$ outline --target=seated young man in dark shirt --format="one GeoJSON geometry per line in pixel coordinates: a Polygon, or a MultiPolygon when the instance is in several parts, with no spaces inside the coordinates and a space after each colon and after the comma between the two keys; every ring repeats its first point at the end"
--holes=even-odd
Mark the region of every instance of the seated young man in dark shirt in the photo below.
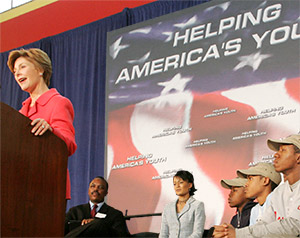
{"type": "Polygon", "coordinates": [[[249,198],[247,198],[245,192],[244,187],[247,181],[247,179],[237,177],[237,178],[226,180],[221,180],[221,184],[224,188],[228,189],[232,190],[231,191],[228,196],[228,201],[229,205],[231,208],[236,207],[237,209],[236,215],[232,217],[230,224],[231,224],[236,228],[241,228],[249,225],[251,210],[257,203],[253,202],[253,199],[249,198]]]}
{"type": "MultiPolygon", "coordinates": [[[[248,226],[250,221],[250,216],[252,207],[254,207],[257,203],[253,202],[253,199],[247,198],[246,199],[245,189],[244,187],[247,182],[247,179],[238,177],[235,178],[226,180],[226,179],[221,180],[221,186],[227,189],[230,189],[230,192],[228,196],[228,203],[231,208],[237,207],[236,208],[236,215],[233,216],[230,223],[233,227],[238,228],[240,228],[248,226]]],[[[208,238],[213,237],[214,227],[212,227],[207,231],[205,233],[204,238],[208,238]]]]}

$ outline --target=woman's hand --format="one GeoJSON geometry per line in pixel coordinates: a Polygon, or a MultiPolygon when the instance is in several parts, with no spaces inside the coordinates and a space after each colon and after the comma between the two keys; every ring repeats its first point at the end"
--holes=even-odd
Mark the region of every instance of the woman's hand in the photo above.
{"type": "Polygon", "coordinates": [[[47,130],[50,130],[52,132],[53,130],[46,120],[45,120],[41,118],[36,118],[38,119],[34,119],[31,123],[32,126],[34,126],[32,130],[30,131],[36,136],[40,136],[44,134],[47,130]]]}

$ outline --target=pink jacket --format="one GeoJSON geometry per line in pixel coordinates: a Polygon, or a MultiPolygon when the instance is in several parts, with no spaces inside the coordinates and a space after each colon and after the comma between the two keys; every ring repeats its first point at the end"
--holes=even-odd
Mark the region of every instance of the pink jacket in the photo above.
{"type": "MultiPolygon", "coordinates": [[[[30,119],[33,120],[37,118],[42,118],[47,121],[52,128],[54,134],[64,140],[68,148],[69,156],[73,154],[77,147],[75,140],[75,131],[73,125],[74,114],[74,110],[72,104],[69,99],[60,95],[56,89],[52,88],[38,98],[34,106],[30,108],[31,99],[30,97],[25,100],[22,104],[23,105],[19,112],[26,116],[30,119]]],[[[68,173],[67,180],[67,198],[70,197],[70,179],[68,173]]]]}

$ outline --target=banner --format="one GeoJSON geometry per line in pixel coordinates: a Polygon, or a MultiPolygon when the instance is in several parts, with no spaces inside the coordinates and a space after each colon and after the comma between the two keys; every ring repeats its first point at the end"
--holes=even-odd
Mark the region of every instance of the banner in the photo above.
{"type": "MultiPolygon", "coordinates": [[[[194,173],[196,191],[194,197],[205,204],[206,220],[205,229],[217,224],[230,221],[236,210],[226,203],[229,191],[220,186],[220,180],[236,178],[236,170],[246,168],[251,164],[261,161],[271,161],[274,153],[268,149],[266,141],[269,137],[275,139],[300,132],[300,104],[299,41],[300,37],[299,16],[299,1],[214,1],[115,31],[108,33],[107,51],[106,152],[106,174],[109,184],[108,203],[129,215],[161,213],[167,203],[177,198],[173,186],[173,176],[180,168],[194,173]]],[[[128,226],[131,233],[147,231],[159,232],[161,217],[130,219],[128,226]]]]}

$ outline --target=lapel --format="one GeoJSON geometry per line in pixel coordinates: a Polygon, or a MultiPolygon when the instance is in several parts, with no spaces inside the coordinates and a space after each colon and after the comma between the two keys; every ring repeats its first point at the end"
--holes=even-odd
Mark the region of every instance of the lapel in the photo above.
{"type": "Polygon", "coordinates": [[[19,111],[19,112],[28,117],[29,110],[29,106],[31,102],[31,98],[30,97],[28,98],[22,103],[22,107],[19,111]]]}
{"type": "Polygon", "coordinates": [[[170,211],[171,214],[170,214],[172,218],[172,221],[176,222],[177,224],[179,223],[179,219],[178,218],[176,204],[177,204],[177,200],[175,200],[171,205],[172,209],[170,211]]]}
{"type": "Polygon", "coordinates": [[[37,111],[37,102],[32,106],[34,107],[28,107],[27,111],[28,109],[28,112],[27,116],[30,117],[36,113],[37,111]]]}
{"type": "Polygon", "coordinates": [[[82,209],[81,209],[83,213],[83,217],[85,217],[83,219],[91,218],[90,217],[91,212],[90,205],[89,203],[85,204],[84,204],[82,209]]]}
{"type": "Polygon", "coordinates": [[[180,217],[184,215],[184,214],[190,210],[191,204],[195,199],[192,197],[190,197],[182,210],[179,216],[178,215],[178,219],[180,219],[180,217]]]}
{"type": "Polygon", "coordinates": [[[23,105],[26,107],[21,111],[23,112],[24,110],[26,116],[29,117],[30,117],[36,113],[37,113],[37,104],[42,105],[40,106],[45,106],[51,98],[59,94],[55,88],[51,88],[53,89],[50,89],[39,97],[33,107],[30,108],[31,99],[30,97],[26,100],[23,103],[23,105]]]}
{"type": "Polygon", "coordinates": [[[108,210],[108,205],[105,203],[104,203],[98,212],[105,214],[107,214],[108,210]]]}

